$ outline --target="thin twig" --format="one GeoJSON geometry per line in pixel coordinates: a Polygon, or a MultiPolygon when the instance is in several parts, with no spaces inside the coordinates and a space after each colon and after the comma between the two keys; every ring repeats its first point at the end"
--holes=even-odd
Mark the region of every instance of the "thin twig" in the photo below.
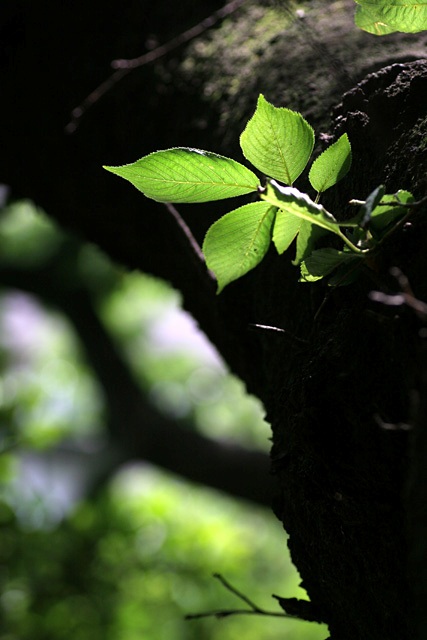
{"type": "Polygon", "coordinates": [[[255,610],[249,609],[236,609],[232,610],[222,610],[206,612],[195,614],[187,614],[185,617],[186,620],[202,619],[201,618],[209,617],[224,618],[233,615],[263,615],[271,617],[291,618],[295,619],[295,617],[281,612],[273,612],[260,609],[255,610]]]}
{"type": "MultiPolygon", "coordinates": [[[[406,203],[398,201],[398,196],[395,202],[380,202],[375,206],[394,207],[402,207],[411,209],[412,208],[417,208],[427,203],[427,196],[422,197],[424,198],[414,202],[408,202],[406,203]]],[[[349,200],[349,204],[354,205],[364,205],[366,201],[355,199],[349,200]]]]}
{"type": "Polygon", "coordinates": [[[248,328],[252,331],[263,331],[283,334],[286,337],[301,344],[308,344],[308,340],[298,337],[286,330],[278,327],[267,325],[255,323],[249,323],[248,328]]]}
{"type": "Polygon", "coordinates": [[[184,32],[173,38],[168,42],[134,59],[119,59],[112,61],[111,66],[115,69],[114,73],[96,88],[76,107],[71,111],[71,119],[65,128],[66,133],[71,134],[75,132],[79,125],[81,119],[89,109],[95,104],[123,78],[134,69],[146,65],[155,61],[166,55],[183,44],[187,43],[210,28],[220,20],[237,10],[247,0],[233,0],[217,11],[216,11],[196,25],[184,32]]]}
{"type": "Polygon", "coordinates": [[[113,69],[133,69],[152,62],[162,57],[183,44],[187,43],[207,30],[219,21],[232,13],[242,6],[246,0],[233,0],[217,11],[216,11],[196,25],[175,37],[168,42],[155,48],[151,51],[133,59],[118,59],[113,61],[111,65],[113,69]]]}
{"type": "Polygon", "coordinates": [[[221,610],[186,615],[185,618],[189,620],[211,617],[222,618],[232,615],[263,615],[271,617],[292,618],[296,617],[282,612],[272,612],[265,610],[260,607],[230,584],[221,574],[216,573],[212,576],[219,580],[224,587],[234,595],[247,604],[251,609],[243,609],[221,610]]]}
{"type": "Polygon", "coordinates": [[[402,292],[394,294],[387,294],[380,291],[371,291],[368,297],[372,300],[388,306],[401,306],[406,305],[412,309],[419,318],[423,321],[427,321],[427,303],[424,302],[416,298],[410,286],[409,281],[405,274],[397,267],[393,267],[390,272],[396,279],[402,291],[402,292]]]}
{"type": "Polygon", "coordinates": [[[263,610],[256,605],[246,596],[240,592],[234,587],[219,573],[214,573],[213,577],[220,581],[223,586],[237,597],[250,606],[252,610],[259,612],[263,610]]]}
{"type": "Polygon", "coordinates": [[[195,238],[192,233],[190,229],[173,204],[169,203],[163,203],[166,208],[173,217],[181,229],[188,240],[194,253],[201,262],[205,264],[205,259],[200,246],[195,238]]]}
{"type": "Polygon", "coordinates": [[[201,248],[190,229],[173,204],[169,203],[163,203],[166,208],[173,217],[188,241],[191,251],[199,263],[204,267],[209,278],[216,282],[216,278],[213,272],[206,268],[206,263],[204,255],[201,248]]]}
{"type": "Polygon", "coordinates": [[[77,129],[81,119],[91,107],[97,103],[105,94],[125,76],[132,70],[129,69],[119,69],[96,88],[76,107],[72,110],[70,122],[66,126],[64,131],[68,134],[73,134],[77,129]]]}

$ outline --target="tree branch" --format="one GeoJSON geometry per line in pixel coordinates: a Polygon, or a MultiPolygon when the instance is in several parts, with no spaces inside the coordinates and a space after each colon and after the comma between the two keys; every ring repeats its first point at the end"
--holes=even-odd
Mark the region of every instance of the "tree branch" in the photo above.
{"type": "Polygon", "coordinates": [[[72,118],[66,127],[66,132],[70,134],[75,132],[81,119],[89,108],[97,102],[133,69],[149,64],[157,60],[197,37],[215,25],[218,21],[223,19],[237,10],[247,0],[233,0],[203,20],[189,29],[181,33],[164,44],[136,58],[130,60],[122,59],[114,60],[111,65],[115,72],[95,89],[83,100],[81,104],[74,108],[71,114],[72,118]]]}
{"type": "Polygon", "coordinates": [[[205,437],[196,432],[193,425],[185,421],[175,422],[159,412],[146,401],[139,386],[96,313],[89,295],[78,278],[77,270],[69,272],[70,288],[65,287],[60,275],[64,271],[59,268],[61,262],[61,253],[38,268],[30,271],[6,266],[0,267],[0,282],[5,286],[26,291],[57,307],[66,314],[73,325],[104,394],[109,416],[107,426],[111,438],[125,453],[129,460],[142,458],[193,481],[218,489],[232,495],[266,505],[270,503],[269,459],[265,454],[233,444],[205,437]]]}

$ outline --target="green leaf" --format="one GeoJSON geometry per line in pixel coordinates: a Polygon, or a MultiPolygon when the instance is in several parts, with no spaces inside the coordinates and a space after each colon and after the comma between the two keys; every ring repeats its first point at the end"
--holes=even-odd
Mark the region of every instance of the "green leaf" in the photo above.
{"type": "Polygon", "coordinates": [[[358,223],[361,228],[366,228],[370,221],[371,216],[373,211],[378,204],[381,200],[384,194],[385,190],[384,185],[380,185],[370,193],[365,202],[361,206],[358,213],[357,220],[358,218],[358,223]]]}
{"type": "Polygon", "coordinates": [[[289,247],[297,235],[300,231],[301,225],[305,223],[302,219],[297,217],[291,213],[280,209],[277,212],[274,224],[273,233],[273,241],[279,255],[289,248],[289,247]]]}
{"type": "Polygon", "coordinates": [[[295,238],[297,238],[295,259],[291,262],[295,265],[299,264],[304,257],[313,251],[314,244],[326,231],[315,226],[308,221],[298,217],[289,211],[278,210],[275,218],[273,230],[273,241],[278,253],[281,254],[288,249],[295,238]]]}
{"type": "Polygon", "coordinates": [[[255,202],[243,206],[223,216],[210,227],[206,235],[203,245],[203,250],[208,268],[214,272],[218,282],[218,293],[220,293],[226,285],[242,276],[259,264],[267,251],[271,240],[271,231],[276,211],[276,208],[267,203],[261,202],[255,202]]]}
{"type": "Polygon", "coordinates": [[[267,192],[261,195],[261,198],[272,205],[301,219],[341,236],[339,224],[332,215],[325,210],[323,206],[315,203],[310,199],[308,195],[293,187],[285,187],[272,180],[267,187],[267,192]]]}
{"type": "Polygon", "coordinates": [[[355,22],[358,27],[370,33],[378,35],[383,35],[397,31],[412,33],[422,31],[427,29],[427,5],[426,1],[394,0],[355,0],[358,5],[355,17],[355,22]]]}
{"type": "Polygon", "coordinates": [[[296,250],[296,254],[295,259],[291,262],[295,265],[300,264],[307,256],[313,252],[315,244],[321,237],[328,232],[324,229],[312,224],[307,221],[303,220],[301,226],[300,231],[297,237],[296,250]]]}
{"type": "MultiPolygon", "coordinates": [[[[347,247],[353,252],[359,254],[365,253],[370,249],[366,247],[358,247],[341,231],[341,227],[354,227],[356,223],[353,221],[345,221],[339,222],[322,206],[312,201],[308,195],[292,187],[285,187],[270,179],[270,181],[265,192],[260,194],[261,199],[282,210],[290,213],[308,222],[322,230],[329,231],[340,237],[347,247]]],[[[297,248],[297,260],[306,255],[313,244],[313,240],[309,245],[308,240],[302,243],[300,249],[297,248]]],[[[310,239],[312,232],[308,233],[308,227],[306,228],[307,238],[310,239]]]]}
{"type": "Polygon", "coordinates": [[[117,167],[104,166],[107,170],[126,179],[149,198],[160,202],[189,203],[204,202],[228,198],[245,194],[256,191],[260,181],[255,174],[244,166],[233,160],[210,152],[190,148],[178,147],[152,153],[131,164],[117,167]]]}
{"type": "Polygon", "coordinates": [[[301,263],[301,282],[314,282],[322,278],[344,263],[354,262],[361,259],[359,256],[348,252],[341,251],[331,248],[323,248],[315,251],[301,263]]]}
{"type": "Polygon", "coordinates": [[[333,144],[324,151],[312,164],[309,174],[309,179],[312,186],[318,193],[322,193],[334,185],[347,174],[351,166],[352,159],[350,143],[346,132],[333,144]]]}
{"type": "Polygon", "coordinates": [[[314,131],[300,113],[284,108],[276,108],[265,99],[262,93],[258,99],[256,110],[240,137],[240,144],[244,155],[255,167],[266,175],[276,179],[288,185],[292,184],[306,167],[314,146],[314,131]]]}
{"type": "Polygon", "coordinates": [[[397,202],[406,203],[414,202],[414,197],[409,191],[399,190],[396,194],[390,195],[384,195],[381,199],[381,203],[390,203],[391,206],[377,205],[371,213],[371,220],[370,227],[377,232],[381,232],[387,228],[392,223],[407,213],[407,208],[396,206],[397,202]]]}

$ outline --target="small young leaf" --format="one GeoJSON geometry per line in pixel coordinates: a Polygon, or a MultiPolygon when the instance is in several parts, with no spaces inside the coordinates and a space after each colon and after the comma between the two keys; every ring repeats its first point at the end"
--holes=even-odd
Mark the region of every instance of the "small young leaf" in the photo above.
{"type": "Polygon", "coordinates": [[[360,257],[354,254],[337,250],[332,248],[323,248],[315,251],[301,263],[301,282],[313,282],[318,280],[329,274],[336,268],[344,263],[360,260],[360,257]]]}
{"type": "Polygon", "coordinates": [[[370,221],[371,216],[373,211],[378,204],[381,200],[384,194],[385,190],[384,185],[380,185],[372,191],[366,199],[365,203],[361,205],[357,217],[359,226],[362,228],[366,228],[370,221]]]}
{"type": "Polygon", "coordinates": [[[275,218],[273,230],[273,239],[277,252],[281,254],[288,249],[296,236],[296,255],[292,263],[297,266],[305,257],[313,251],[315,243],[326,231],[312,224],[308,221],[298,217],[289,211],[278,210],[275,218]]]}
{"type": "Polygon", "coordinates": [[[402,190],[399,190],[396,194],[390,195],[384,195],[381,199],[381,203],[390,203],[392,206],[377,205],[371,213],[371,217],[370,228],[377,232],[381,232],[387,228],[392,223],[404,215],[408,210],[404,207],[395,206],[397,202],[406,203],[414,202],[414,198],[410,192],[402,190]]]}
{"type": "Polygon", "coordinates": [[[226,285],[245,274],[259,264],[267,251],[271,240],[271,231],[276,211],[276,208],[265,202],[255,202],[243,206],[225,215],[213,224],[207,232],[203,245],[203,252],[205,256],[207,265],[216,275],[218,283],[218,293],[220,293],[226,285]]]}
{"type": "Polygon", "coordinates": [[[114,167],[105,166],[104,168],[122,177],[130,182],[148,197],[159,202],[192,203],[212,201],[241,195],[256,191],[260,181],[255,174],[244,166],[233,160],[210,152],[189,148],[179,147],[152,153],[129,165],[114,167]]]}
{"type": "Polygon", "coordinates": [[[256,111],[247,124],[240,138],[240,144],[244,155],[255,167],[266,175],[289,185],[293,183],[305,168],[312,152],[314,144],[314,133],[312,128],[299,113],[285,108],[276,108],[265,99],[262,93],[258,99],[256,111]]]}
{"type": "Polygon", "coordinates": [[[395,0],[355,0],[358,5],[355,17],[355,22],[358,27],[370,33],[377,35],[383,35],[398,31],[412,33],[422,31],[427,29],[427,5],[425,1],[395,0]]]}
{"type": "Polygon", "coordinates": [[[312,164],[309,174],[309,179],[312,186],[318,193],[322,193],[334,185],[344,177],[348,172],[351,166],[352,159],[350,143],[346,132],[333,144],[324,151],[312,164]]]}
{"type": "Polygon", "coordinates": [[[289,212],[282,210],[278,210],[275,219],[273,231],[273,241],[279,255],[289,248],[289,247],[299,232],[302,224],[304,224],[304,221],[289,212]]]}

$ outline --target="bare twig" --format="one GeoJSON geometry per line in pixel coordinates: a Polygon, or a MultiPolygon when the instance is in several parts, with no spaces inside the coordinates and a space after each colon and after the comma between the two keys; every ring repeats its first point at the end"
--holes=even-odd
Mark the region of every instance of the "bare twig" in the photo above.
{"type": "Polygon", "coordinates": [[[240,609],[222,610],[185,615],[185,618],[189,620],[211,617],[222,618],[232,615],[261,615],[286,618],[294,618],[294,616],[281,612],[270,612],[260,607],[230,584],[221,574],[216,573],[212,576],[219,580],[222,585],[250,607],[250,609],[240,609]]]}
{"type": "MultiPolygon", "coordinates": [[[[404,203],[399,201],[397,195],[395,202],[380,202],[375,206],[394,207],[402,207],[410,209],[418,208],[423,205],[427,203],[427,195],[421,199],[417,201],[404,203]]],[[[364,200],[353,199],[349,201],[349,204],[354,205],[361,205],[366,204],[364,200]]]]}
{"type": "Polygon", "coordinates": [[[201,248],[190,229],[173,204],[169,203],[163,203],[166,208],[173,217],[183,234],[187,242],[188,247],[196,261],[196,266],[203,270],[203,276],[207,276],[211,281],[216,282],[217,280],[215,274],[207,268],[205,258],[201,248]]]}
{"type": "Polygon", "coordinates": [[[246,596],[240,592],[234,587],[219,573],[214,573],[213,577],[220,581],[221,584],[228,590],[235,595],[249,606],[255,611],[259,612],[263,610],[256,605],[246,596]]]}
{"type": "Polygon", "coordinates": [[[249,323],[248,328],[252,331],[256,331],[277,333],[281,334],[290,339],[301,344],[308,344],[308,340],[298,337],[284,329],[278,327],[267,325],[255,323],[249,323]]]}
{"type": "Polygon", "coordinates": [[[389,271],[396,279],[402,291],[400,293],[392,294],[388,294],[378,291],[371,291],[369,295],[370,299],[388,306],[401,306],[406,305],[411,308],[421,320],[426,321],[427,319],[427,303],[424,302],[416,298],[410,286],[408,278],[402,272],[398,267],[394,267],[389,271]]]}
{"type": "Polygon", "coordinates": [[[163,57],[180,46],[190,41],[210,28],[219,21],[235,11],[247,1],[245,0],[233,0],[217,11],[216,11],[196,25],[184,32],[173,38],[168,42],[136,58],[129,60],[123,59],[119,59],[112,61],[111,66],[115,69],[114,73],[96,88],[75,108],[71,111],[71,119],[65,128],[66,133],[71,134],[75,132],[79,125],[81,119],[89,109],[95,104],[123,78],[134,69],[149,64],[163,57]]]}
{"type": "Polygon", "coordinates": [[[392,423],[384,421],[379,414],[374,414],[374,419],[378,426],[387,431],[409,431],[413,428],[411,424],[401,422],[397,423],[392,423]]]}
{"type": "Polygon", "coordinates": [[[113,61],[111,65],[113,69],[123,69],[130,70],[150,63],[169,53],[178,47],[190,41],[203,33],[219,21],[232,13],[242,6],[246,0],[233,0],[217,11],[216,11],[196,25],[175,37],[168,42],[134,59],[118,59],[113,61]]]}
{"type": "Polygon", "coordinates": [[[205,263],[205,259],[200,246],[195,238],[192,233],[190,229],[173,204],[169,203],[163,203],[166,208],[173,217],[182,231],[186,237],[194,253],[200,261],[200,262],[205,263]]]}
{"type": "Polygon", "coordinates": [[[130,72],[130,69],[119,69],[97,87],[76,107],[72,110],[70,122],[66,126],[64,131],[68,134],[73,134],[77,129],[81,119],[89,109],[95,104],[124,77],[130,72]]]}

